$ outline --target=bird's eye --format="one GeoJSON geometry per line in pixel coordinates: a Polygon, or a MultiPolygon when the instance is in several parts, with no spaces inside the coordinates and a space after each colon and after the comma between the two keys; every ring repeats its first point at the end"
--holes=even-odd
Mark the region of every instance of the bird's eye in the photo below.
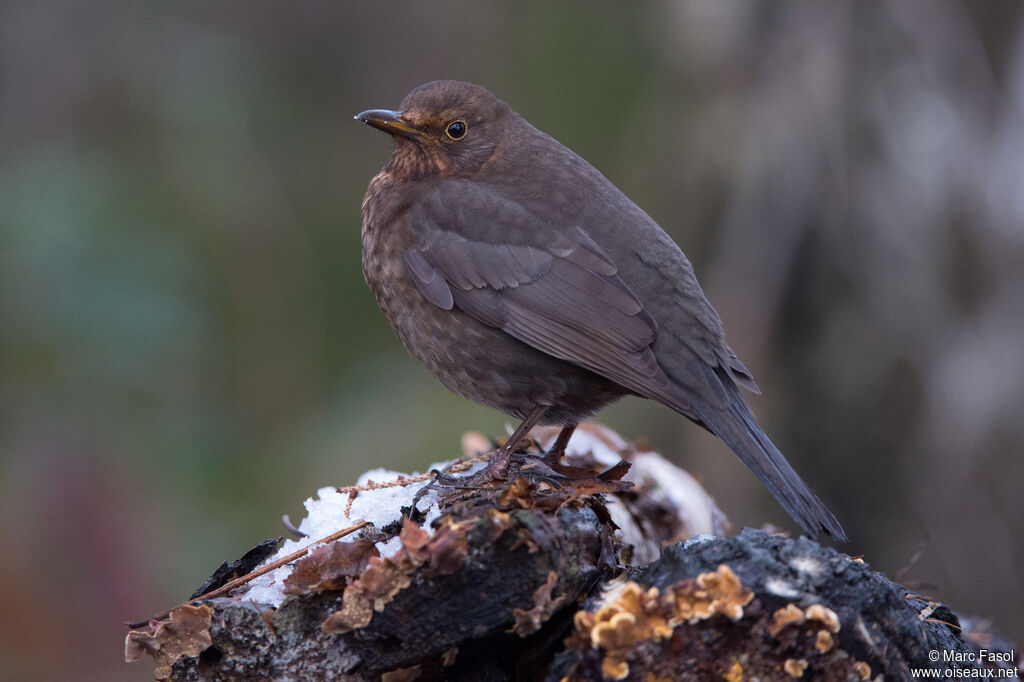
{"type": "Polygon", "coordinates": [[[445,130],[448,137],[454,140],[460,140],[466,135],[468,128],[465,122],[461,120],[456,120],[456,121],[449,123],[445,130]]]}

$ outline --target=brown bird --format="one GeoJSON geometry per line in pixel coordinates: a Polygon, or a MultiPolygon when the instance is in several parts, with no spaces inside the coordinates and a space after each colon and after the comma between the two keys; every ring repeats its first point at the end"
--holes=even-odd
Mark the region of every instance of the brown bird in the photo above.
{"type": "Polygon", "coordinates": [[[355,118],[389,134],[396,140],[391,160],[371,181],[362,206],[363,271],[367,282],[403,345],[451,391],[524,420],[491,462],[491,472],[501,473],[534,424],[555,424],[563,427],[552,451],[559,456],[577,424],[620,396],[631,394],[661,402],[720,437],[760,479],[792,517],[813,537],[823,531],[842,541],[846,537],[836,518],[814,495],[757,424],[737,386],[760,393],[749,372],[725,342],[722,321],[705,296],[684,253],[651,218],[586,161],[532,125],[486,89],[466,82],[434,81],[414,89],[396,110],[365,110],[355,118]]]}

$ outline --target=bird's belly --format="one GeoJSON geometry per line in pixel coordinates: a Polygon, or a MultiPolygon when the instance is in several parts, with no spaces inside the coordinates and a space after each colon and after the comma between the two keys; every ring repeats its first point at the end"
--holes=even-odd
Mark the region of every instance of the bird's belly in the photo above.
{"type": "Polygon", "coordinates": [[[576,424],[629,391],[589,371],[535,349],[500,330],[482,323],[459,309],[444,310],[427,301],[414,286],[398,262],[389,267],[379,261],[364,267],[364,274],[393,329],[406,348],[448,388],[457,394],[521,419],[539,405],[550,405],[540,424],[576,424]]]}

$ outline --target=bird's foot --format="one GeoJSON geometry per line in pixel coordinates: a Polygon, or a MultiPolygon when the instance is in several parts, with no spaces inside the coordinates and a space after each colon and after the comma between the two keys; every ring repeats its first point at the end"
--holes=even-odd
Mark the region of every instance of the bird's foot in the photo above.
{"type": "Polygon", "coordinates": [[[446,497],[453,497],[453,491],[459,491],[463,494],[471,493],[480,489],[479,480],[481,471],[461,477],[447,473],[462,461],[457,459],[440,471],[436,469],[431,471],[432,477],[429,482],[418,490],[414,496],[409,509],[414,513],[421,498],[432,490],[442,493],[447,493],[446,497]]]}
{"type": "Polygon", "coordinates": [[[529,452],[531,441],[529,433],[547,410],[547,406],[538,406],[522,421],[509,438],[496,452],[484,468],[474,473],[459,477],[451,475],[450,471],[459,461],[454,462],[441,471],[432,471],[433,479],[415,494],[410,510],[415,511],[417,503],[429,490],[441,492],[441,504],[449,503],[455,499],[474,495],[484,490],[507,489],[520,478],[535,483],[544,483],[556,489],[573,478],[556,471],[569,439],[576,425],[572,424],[564,427],[550,450],[538,456],[529,452]]]}
{"type": "Polygon", "coordinates": [[[553,461],[549,460],[547,453],[539,455],[523,452],[509,452],[501,448],[480,473],[492,481],[496,481],[510,484],[521,478],[536,482],[546,483],[558,489],[567,478],[553,469],[551,465],[557,462],[557,458],[553,461]]]}
{"type": "Polygon", "coordinates": [[[430,491],[437,491],[440,495],[442,504],[447,504],[459,499],[489,490],[504,490],[521,478],[533,483],[544,483],[556,489],[561,487],[570,478],[552,469],[547,458],[548,453],[540,455],[521,451],[510,451],[502,446],[481,470],[465,475],[454,475],[448,472],[457,462],[450,465],[441,471],[433,470],[431,480],[415,493],[410,509],[415,509],[420,499],[430,491]]]}

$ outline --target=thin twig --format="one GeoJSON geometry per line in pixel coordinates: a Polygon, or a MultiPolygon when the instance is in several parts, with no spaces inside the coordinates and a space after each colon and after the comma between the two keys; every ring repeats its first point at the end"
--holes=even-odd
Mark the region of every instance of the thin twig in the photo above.
{"type": "MultiPolygon", "coordinates": [[[[281,567],[305,555],[315,546],[342,538],[370,524],[370,522],[364,520],[322,538],[301,549],[264,566],[256,569],[245,575],[230,581],[222,586],[174,607],[178,608],[183,605],[216,598],[225,595],[233,589],[269,572],[281,567]]],[[[126,624],[131,628],[140,627],[151,621],[158,621],[168,617],[173,608],[144,621],[126,624]]]]}

